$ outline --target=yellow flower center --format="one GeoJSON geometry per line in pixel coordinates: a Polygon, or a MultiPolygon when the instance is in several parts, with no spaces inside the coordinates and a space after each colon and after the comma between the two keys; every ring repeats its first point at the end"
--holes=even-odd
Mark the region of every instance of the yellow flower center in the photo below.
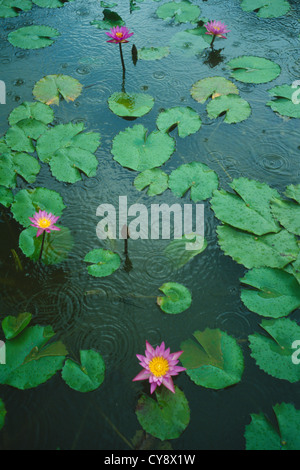
{"type": "Polygon", "coordinates": [[[169,368],[169,365],[168,360],[162,357],[155,357],[150,361],[149,366],[149,368],[151,372],[155,377],[159,377],[163,376],[168,372],[169,368]]]}
{"type": "Polygon", "coordinates": [[[51,227],[51,221],[49,219],[45,218],[41,219],[40,219],[38,223],[39,227],[45,229],[49,227],[50,225],[51,227]]]}
{"type": "Polygon", "coordinates": [[[123,37],[123,33],[121,32],[117,32],[116,35],[118,38],[122,38],[123,37]]]}
{"type": "Polygon", "coordinates": [[[220,27],[215,27],[215,30],[220,31],[220,27]]]}

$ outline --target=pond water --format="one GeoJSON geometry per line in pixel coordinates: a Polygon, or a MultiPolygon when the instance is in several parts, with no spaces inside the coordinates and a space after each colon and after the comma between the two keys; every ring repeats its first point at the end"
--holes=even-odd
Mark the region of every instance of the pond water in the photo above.
{"type": "MultiPolygon", "coordinates": [[[[175,379],[176,385],[186,394],[191,412],[191,420],[185,432],[177,439],[170,441],[173,449],[245,449],[244,431],[252,413],[263,413],[273,420],[272,407],[277,403],[292,403],[300,409],[300,385],[276,379],[260,370],[251,356],[247,340],[249,335],[260,331],[260,317],[246,308],[240,298],[240,281],[247,269],[224,254],[218,244],[216,229],[220,223],[215,217],[209,201],[205,201],[205,236],[208,242],[207,249],[179,270],[164,256],[167,240],[129,240],[128,251],[133,268],[128,272],[123,266],[111,276],[101,279],[90,277],[83,259],[90,250],[108,246],[97,238],[97,206],[106,203],[118,206],[119,196],[127,196],[129,205],[139,202],[150,208],[151,203],[190,203],[189,193],[181,201],[169,191],[152,199],[132,186],[136,174],[118,164],[111,155],[112,140],[118,133],[135,124],[142,124],[152,132],[156,127],[156,117],[161,110],[176,106],[190,106],[198,112],[202,120],[201,131],[181,140],[175,130],[176,151],[163,168],[168,174],[184,163],[196,161],[206,164],[218,174],[221,188],[228,190],[232,180],[242,176],[264,182],[283,193],[287,185],[299,183],[300,168],[299,147],[299,120],[279,117],[267,105],[269,88],[300,79],[299,63],[299,3],[291,0],[292,10],[284,17],[260,20],[256,14],[242,11],[239,0],[222,0],[194,1],[202,10],[201,17],[219,19],[229,26],[228,39],[215,41],[215,55],[207,48],[198,56],[173,53],[161,60],[132,62],[131,46],[143,47],[167,45],[175,34],[191,26],[159,20],[155,13],[160,3],[149,0],[139,4],[140,9],[130,13],[128,0],[120,0],[116,9],[134,35],[123,48],[126,65],[126,92],[147,92],[156,99],[151,112],[131,123],[113,114],[106,103],[111,94],[122,89],[122,72],[118,47],[107,43],[105,33],[90,24],[95,18],[102,19],[100,1],[75,1],[59,9],[34,8],[16,18],[1,19],[1,78],[7,85],[7,104],[0,106],[0,136],[7,132],[9,112],[24,101],[33,101],[32,90],[36,82],[46,75],[63,74],[77,78],[84,86],[83,92],[74,103],[61,102],[59,107],[54,106],[55,124],[83,122],[87,130],[101,133],[101,145],[96,154],[99,164],[97,175],[74,184],[61,183],[52,176],[48,165],[44,164],[35,183],[31,185],[18,178],[18,188],[43,187],[60,192],[66,206],[61,223],[70,229],[74,238],[74,246],[67,260],[56,266],[44,266],[25,257],[17,246],[22,229],[7,209],[1,211],[0,318],[22,312],[33,313],[33,324],[51,325],[74,359],[82,349],[94,349],[102,355],[106,365],[105,381],[97,391],[87,394],[78,393],[66,386],[59,373],[46,383],[32,390],[23,391],[1,385],[0,395],[8,411],[5,426],[0,434],[1,449],[84,449],[127,450],[134,446],[131,441],[141,427],[134,412],[142,391],[149,393],[148,382],[131,382],[140,370],[135,354],[144,354],[146,339],[154,346],[164,341],[173,351],[178,351],[182,341],[190,338],[195,330],[218,328],[237,339],[244,355],[245,369],[241,382],[227,389],[215,391],[196,386],[184,372],[175,379]],[[204,105],[197,103],[190,95],[191,86],[202,78],[214,76],[231,77],[226,63],[233,58],[249,54],[267,58],[282,66],[281,75],[274,82],[258,85],[237,83],[241,96],[251,104],[251,118],[237,124],[227,125],[221,118],[209,119],[204,105]],[[12,46],[7,40],[9,31],[33,24],[49,25],[62,33],[50,48],[26,51],[12,46]],[[182,283],[192,292],[193,302],[189,310],[178,315],[165,315],[156,304],[159,286],[170,281],[182,283]],[[23,270],[17,270],[12,251],[17,251],[23,270]]],[[[124,241],[117,240],[112,249],[123,254],[124,241]]],[[[299,309],[290,316],[296,321],[299,317],[299,309]]]]}

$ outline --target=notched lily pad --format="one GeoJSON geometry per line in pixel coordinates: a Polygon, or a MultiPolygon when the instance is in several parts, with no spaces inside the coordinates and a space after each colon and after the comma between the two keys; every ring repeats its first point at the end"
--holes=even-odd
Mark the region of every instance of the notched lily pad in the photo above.
{"type": "Polygon", "coordinates": [[[170,314],[177,314],[181,313],[191,307],[192,301],[192,297],[190,291],[184,286],[178,283],[170,282],[163,285],[159,290],[165,294],[165,297],[157,297],[157,303],[163,312],[170,314]]]}
{"type": "Polygon", "coordinates": [[[169,132],[175,128],[177,128],[179,137],[184,138],[190,135],[196,133],[200,129],[202,122],[197,112],[193,109],[189,107],[174,107],[161,112],[157,119],[157,126],[160,131],[165,132],[169,132]]]}
{"type": "Polygon", "coordinates": [[[14,46],[23,49],[35,49],[44,48],[52,45],[54,41],[61,34],[57,30],[48,26],[36,25],[23,27],[8,34],[8,41],[14,46]]]}
{"type": "Polygon", "coordinates": [[[48,105],[54,104],[55,105],[59,105],[60,97],[61,97],[67,102],[71,102],[75,101],[82,92],[83,86],[78,80],[66,75],[59,74],[57,75],[50,75],[46,76],[40,80],[36,83],[33,90],[33,94],[37,100],[48,105]]]}
{"type": "Polygon", "coordinates": [[[109,250],[100,249],[96,249],[87,254],[83,261],[90,264],[87,269],[89,274],[95,277],[104,277],[109,276],[119,269],[121,265],[121,260],[118,254],[113,252],[109,250]]]}
{"type": "Polygon", "coordinates": [[[154,98],[148,94],[138,93],[134,93],[116,92],[108,98],[108,103],[109,107],[113,113],[119,116],[124,117],[136,118],[141,117],[150,112],[154,105],[154,98]]]}
{"type": "Polygon", "coordinates": [[[105,364],[101,355],[95,351],[91,350],[81,350],[80,355],[81,365],[70,359],[66,361],[62,371],[62,377],[69,387],[82,393],[90,392],[98,389],[104,380],[105,374],[105,364]]]}
{"type": "Polygon", "coordinates": [[[282,86],[277,86],[269,90],[269,94],[275,99],[266,103],[267,105],[271,107],[274,112],[278,113],[283,116],[287,116],[293,118],[300,118],[300,104],[299,93],[297,93],[297,89],[293,88],[293,86],[285,85],[280,85],[282,86]]]}
{"type": "Polygon", "coordinates": [[[148,196],[153,196],[161,194],[168,189],[169,176],[161,170],[157,168],[153,168],[155,169],[146,170],[138,175],[134,181],[134,185],[138,191],[141,191],[148,187],[148,191],[147,192],[148,196]]]}
{"type": "Polygon", "coordinates": [[[280,66],[272,61],[261,57],[251,56],[244,56],[233,59],[227,63],[228,67],[232,70],[231,75],[237,80],[246,83],[251,83],[258,84],[270,82],[279,76],[281,72],[280,66]]]}
{"type": "Polygon", "coordinates": [[[218,96],[235,95],[239,95],[239,91],[235,84],[228,80],[223,77],[210,77],[197,81],[192,87],[191,92],[191,96],[198,102],[203,104],[207,100],[210,98],[214,98],[218,96]]]}
{"type": "Polygon", "coordinates": [[[237,123],[241,122],[249,118],[251,114],[251,109],[250,104],[239,96],[230,94],[225,96],[219,96],[209,102],[207,106],[207,110],[208,116],[212,119],[216,119],[221,115],[225,115],[224,122],[228,124],[237,123]]]}
{"type": "Polygon", "coordinates": [[[213,191],[217,189],[219,184],[219,180],[217,174],[206,165],[199,162],[194,162],[182,165],[171,173],[169,180],[169,186],[173,193],[178,197],[183,197],[191,189],[191,199],[195,202],[203,201],[211,197],[213,193],[213,191]]]}

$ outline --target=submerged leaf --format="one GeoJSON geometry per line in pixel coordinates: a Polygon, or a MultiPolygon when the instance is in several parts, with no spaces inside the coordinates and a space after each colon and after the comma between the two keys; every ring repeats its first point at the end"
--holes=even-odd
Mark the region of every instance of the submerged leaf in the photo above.
{"type": "Polygon", "coordinates": [[[289,12],[290,8],[291,8],[289,2],[286,0],[242,0],[241,6],[244,11],[249,12],[255,11],[259,17],[264,18],[273,18],[282,16],[289,12]]]}
{"type": "Polygon", "coordinates": [[[177,2],[173,1],[164,4],[159,7],[156,12],[157,16],[162,19],[167,20],[174,20],[175,23],[186,23],[188,22],[195,23],[199,17],[201,13],[200,8],[196,5],[191,4],[189,1],[185,1],[177,2]]]}
{"type": "Polygon", "coordinates": [[[207,242],[202,236],[194,234],[189,235],[185,235],[180,239],[176,239],[171,242],[170,243],[165,250],[165,255],[171,260],[175,267],[179,269],[181,268],[195,257],[203,252],[207,247],[207,242]]]}
{"type": "Polygon", "coordinates": [[[172,37],[170,41],[170,45],[173,51],[186,56],[192,56],[201,54],[205,49],[209,47],[209,44],[206,39],[202,36],[198,36],[190,33],[190,29],[185,31],[181,31],[177,33],[172,37]]]}

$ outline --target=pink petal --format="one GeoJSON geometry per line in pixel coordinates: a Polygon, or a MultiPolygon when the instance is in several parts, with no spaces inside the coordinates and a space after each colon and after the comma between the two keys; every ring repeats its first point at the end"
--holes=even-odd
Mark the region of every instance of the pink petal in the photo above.
{"type": "Polygon", "coordinates": [[[146,380],[150,377],[150,373],[148,371],[144,370],[143,370],[132,380],[133,382],[138,381],[146,380]]]}

